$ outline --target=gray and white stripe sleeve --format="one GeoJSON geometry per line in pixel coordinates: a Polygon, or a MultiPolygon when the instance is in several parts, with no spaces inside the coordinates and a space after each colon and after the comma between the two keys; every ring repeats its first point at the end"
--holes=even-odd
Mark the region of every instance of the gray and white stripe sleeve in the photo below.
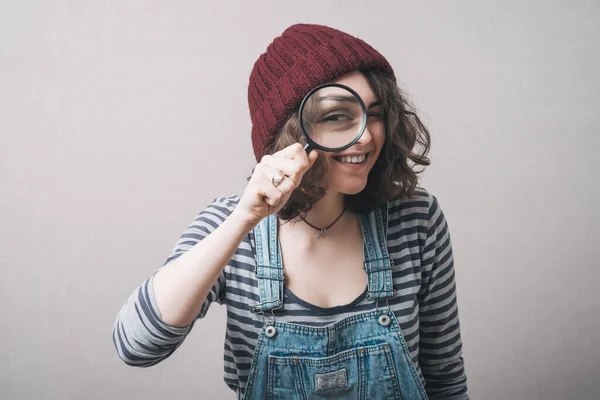
{"type": "Polygon", "coordinates": [[[122,307],[118,315],[113,328],[113,342],[120,358],[129,365],[144,367],[152,366],[170,356],[181,343],[191,328],[191,324],[185,327],[175,327],[163,322],[158,312],[158,308],[154,300],[152,284],[152,277],[137,288],[122,307]]]}
{"type": "MultiPolygon", "coordinates": [[[[145,367],[154,365],[170,356],[182,343],[194,324],[194,322],[184,327],[178,327],[167,324],[162,319],[154,296],[152,276],[134,291],[118,313],[113,329],[113,341],[120,358],[126,363],[133,366],[145,367]]],[[[215,200],[196,217],[180,237],[163,266],[174,260],[216,229],[228,216],[231,212],[231,205],[226,198],[220,198],[215,200]]],[[[207,297],[203,303],[198,318],[203,318],[214,301],[222,305],[224,300],[225,284],[225,276],[223,272],[212,287],[207,297]]]]}
{"type": "Polygon", "coordinates": [[[420,302],[420,349],[419,360],[426,383],[426,390],[430,399],[468,400],[465,370],[462,355],[462,345],[456,297],[455,276],[452,248],[448,224],[435,196],[431,196],[427,236],[422,253],[423,278],[426,282],[427,288],[420,302]]]}

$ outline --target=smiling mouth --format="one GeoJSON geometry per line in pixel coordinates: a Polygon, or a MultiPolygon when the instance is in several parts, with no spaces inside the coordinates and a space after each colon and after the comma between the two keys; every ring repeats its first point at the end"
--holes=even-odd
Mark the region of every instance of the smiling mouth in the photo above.
{"type": "Polygon", "coordinates": [[[368,157],[370,153],[365,153],[365,154],[358,156],[334,156],[333,159],[341,163],[352,164],[363,164],[368,157]]]}

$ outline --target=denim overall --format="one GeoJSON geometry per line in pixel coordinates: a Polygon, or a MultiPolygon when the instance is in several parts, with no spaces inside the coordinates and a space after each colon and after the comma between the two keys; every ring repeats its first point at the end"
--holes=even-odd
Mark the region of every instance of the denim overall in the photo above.
{"type": "Polygon", "coordinates": [[[283,307],[283,291],[284,275],[277,233],[277,220],[275,216],[264,218],[254,230],[256,251],[256,273],[260,294],[260,303],[253,306],[253,312],[263,315],[264,324],[256,346],[244,399],[352,399],[387,400],[392,399],[415,400],[428,399],[416,371],[396,317],[389,308],[379,309],[379,301],[387,302],[395,296],[392,278],[392,263],[387,250],[387,204],[367,214],[359,214],[364,241],[364,268],[368,276],[368,296],[373,302],[374,310],[351,316],[323,327],[314,327],[296,324],[277,322],[274,311],[283,307]]]}

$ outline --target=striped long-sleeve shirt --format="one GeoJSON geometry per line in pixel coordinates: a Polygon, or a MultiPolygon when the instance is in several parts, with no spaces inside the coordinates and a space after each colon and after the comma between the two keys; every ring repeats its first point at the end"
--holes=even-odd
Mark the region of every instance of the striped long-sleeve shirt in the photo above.
{"type": "MultiPolygon", "coordinates": [[[[393,264],[394,289],[398,296],[388,302],[399,322],[417,371],[430,399],[468,399],[462,352],[455,286],[455,276],[451,243],[447,222],[436,198],[423,188],[417,188],[412,197],[392,201],[389,206],[389,215],[387,245],[393,264]]],[[[151,366],[165,359],[177,349],[197,321],[203,318],[213,302],[227,305],[227,323],[224,350],[224,381],[241,398],[246,386],[253,354],[263,322],[262,316],[252,313],[250,306],[259,302],[257,282],[254,272],[254,232],[250,232],[241,243],[206,298],[196,321],[185,327],[174,327],[163,322],[153,294],[153,277],[147,280],[135,290],[118,314],[113,331],[113,340],[121,360],[133,366],[151,366]]],[[[366,295],[366,291],[349,304],[330,308],[321,308],[304,301],[285,288],[283,309],[277,310],[277,321],[315,326],[323,326],[343,318],[372,309],[373,305],[366,295]]],[[[236,195],[216,199],[196,217],[181,236],[164,265],[175,259],[212,232],[230,215],[240,199],[236,195]]]]}

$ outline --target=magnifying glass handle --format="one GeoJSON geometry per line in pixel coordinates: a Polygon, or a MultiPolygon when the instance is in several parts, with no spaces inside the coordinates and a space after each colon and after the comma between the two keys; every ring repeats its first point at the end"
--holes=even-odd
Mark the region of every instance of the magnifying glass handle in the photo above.
{"type": "Polygon", "coordinates": [[[304,147],[304,151],[305,150],[308,155],[312,149],[313,151],[313,147],[309,144],[311,143],[307,143],[304,147]]]}

